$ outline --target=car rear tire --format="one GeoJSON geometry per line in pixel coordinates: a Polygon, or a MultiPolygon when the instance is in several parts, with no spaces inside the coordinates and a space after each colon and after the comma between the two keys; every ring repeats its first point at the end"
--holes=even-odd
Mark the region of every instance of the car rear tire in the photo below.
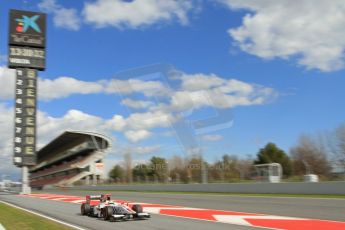
{"type": "Polygon", "coordinates": [[[84,204],[84,215],[90,215],[90,211],[91,209],[90,204],[84,204]]]}
{"type": "Polygon", "coordinates": [[[81,206],[81,215],[84,215],[82,216],[86,215],[85,210],[85,204],[84,202],[81,206]]]}
{"type": "Polygon", "coordinates": [[[142,213],[143,211],[143,210],[142,206],[138,204],[135,204],[132,206],[132,210],[136,212],[137,213],[142,213]]]}

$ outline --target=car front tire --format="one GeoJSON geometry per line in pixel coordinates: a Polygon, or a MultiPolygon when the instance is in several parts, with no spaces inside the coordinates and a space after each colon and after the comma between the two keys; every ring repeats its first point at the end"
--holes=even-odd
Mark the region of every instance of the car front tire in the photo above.
{"type": "Polygon", "coordinates": [[[113,207],[109,206],[105,206],[107,207],[104,207],[104,211],[103,212],[104,216],[104,220],[108,220],[111,219],[111,218],[113,214],[113,207]]]}

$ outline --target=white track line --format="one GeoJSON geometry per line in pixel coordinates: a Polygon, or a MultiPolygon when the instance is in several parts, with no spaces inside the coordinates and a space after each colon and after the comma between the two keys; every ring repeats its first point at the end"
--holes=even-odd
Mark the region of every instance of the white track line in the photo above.
{"type": "MultiPolygon", "coordinates": [[[[75,229],[82,230],[87,230],[85,229],[80,227],[72,224],[70,224],[66,222],[53,218],[39,213],[26,209],[10,203],[4,201],[0,201],[0,202],[8,205],[13,207],[30,213],[36,215],[50,220],[67,226],[75,229]]],[[[1,230],[1,227],[0,229],[1,230]]]]}
{"type": "Polygon", "coordinates": [[[0,230],[6,230],[1,223],[0,224],[0,230]]]}

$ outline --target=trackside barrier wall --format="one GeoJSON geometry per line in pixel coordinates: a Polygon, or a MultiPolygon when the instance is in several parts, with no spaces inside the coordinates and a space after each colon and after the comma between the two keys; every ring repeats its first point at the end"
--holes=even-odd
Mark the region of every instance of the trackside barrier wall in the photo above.
{"type": "Polygon", "coordinates": [[[123,190],[134,191],[165,191],[188,192],[214,192],[237,193],[246,193],[244,194],[257,193],[292,194],[320,194],[341,195],[345,195],[345,181],[338,182],[331,182],[309,183],[300,182],[292,183],[245,183],[211,184],[182,184],[166,185],[158,184],[136,185],[108,185],[86,186],[76,186],[69,189],[88,190],[110,190],[119,191],[123,190]]]}

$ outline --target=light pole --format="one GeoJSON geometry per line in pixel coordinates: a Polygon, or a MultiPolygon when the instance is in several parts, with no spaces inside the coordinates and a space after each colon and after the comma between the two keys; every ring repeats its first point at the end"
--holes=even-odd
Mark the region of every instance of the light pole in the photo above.
{"type": "Polygon", "coordinates": [[[202,184],[207,184],[208,182],[207,168],[204,161],[203,157],[203,153],[202,140],[200,136],[199,141],[199,147],[200,145],[199,152],[199,156],[201,161],[200,165],[201,163],[201,180],[202,184]]]}

